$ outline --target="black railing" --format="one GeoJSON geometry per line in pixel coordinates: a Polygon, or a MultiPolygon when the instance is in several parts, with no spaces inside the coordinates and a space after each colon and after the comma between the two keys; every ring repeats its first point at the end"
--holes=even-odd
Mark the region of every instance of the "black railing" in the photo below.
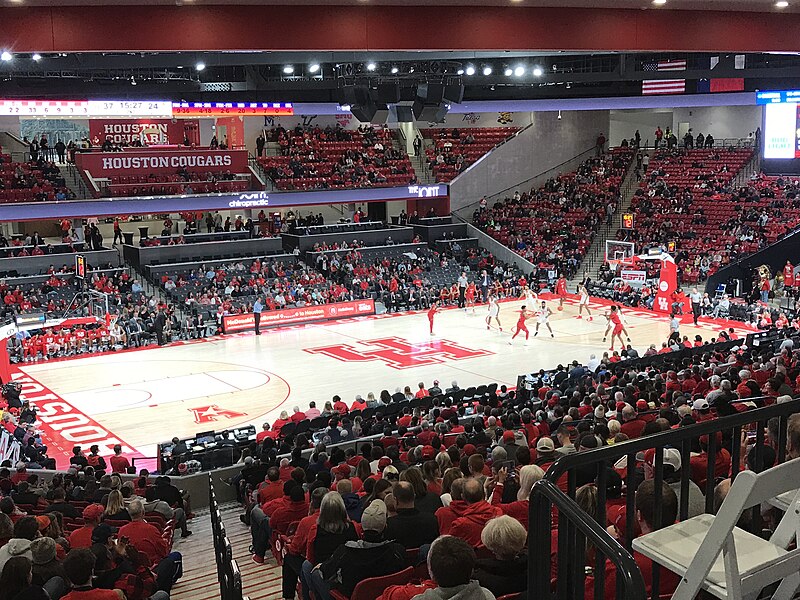
{"type": "MultiPolygon", "coordinates": [[[[629,600],[646,600],[646,591],[642,575],[629,551],[616,542],[599,522],[595,520],[551,481],[542,479],[533,486],[530,499],[531,520],[530,528],[528,582],[528,598],[549,598],[551,594],[550,566],[551,556],[551,504],[559,508],[558,541],[558,569],[563,565],[576,576],[570,580],[559,576],[556,586],[559,598],[580,598],[584,597],[583,580],[586,563],[584,559],[586,543],[590,543],[597,554],[600,572],[604,572],[605,560],[610,560],[617,568],[617,597],[629,600]],[[570,554],[581,559],[569,563],[570,554]]],[[[595,598],[604,598],[604,579],[595,575],[595,598]]]]}
{"type": "MultiPolygon", "coordinates": [[[[555,461],[547,471],[543,480],[553,485],[566,484],[566,496],[575,499],[579,470],[583,483],[589,474],[594,474],[593,482],[597,485],[597,522],[604,527],[606,523],[606,486],[608,471],[619,459],[626,458],[625,495],[626,515],[624,547],[630,553],[635,525],[634,491],[643,478],[636,468],[638,454],[654,448],[653,477],[655,489],[660,490],[664,480],[664,448],[674,448],[680,452],[681,460],[678,517],[681,521],[689,517],[690,460],[692,452],[705,451],[707,464],[702,490],[705,496],[705,513],[714,512],[714,493],[717,479],[725,479],[715,473],[717,454],[724,449],[730,453],[730,476],[733,480],[741,469],[742,455],[742,432],[746,430],[754,452],[749,463],[756,472],[767,466],[763,457],[768,424],[778,464],[785,459],[788,417],[800,411],[800,399],[741,412],[588,451],[567,455],[555,461]]],[[[572,514],[573,505],[555,502],[548,496],[549,502],[539,498],[530,502],[530,522],[544,524],[551,516],[551,502],[559,509],[558,575],[555,597],[559,600],[583,600],[585,555],[581,544],[575,544],[579,531],[585,535],[572,514]],[[567,520],[562,538],[562,517],[567,520]]],[[[550,589],[544,587],[544,573],[549,577],[551,561],[549,551],[546,556],[530,555],[529,570],[540,570],[540,574],[532,575],[532,597],[543,597],[550,589]]],[[[529,546],[534,549],[550,548],[550,535],[536,527],[529,546]]],[[[601,549],[595,571],[595,590],[604,590],[604,557],[601,549]]],[[[754,533],[761,533],[761,519],[759,507],[754,507],[748,527],[754,533]]],[[[658,600],[660,569],[655,563],[653,567],[652,598],[658,600]]],[[[654,522],[661,522],[663,499],[661,494],[656,494],[654,504],[654,522]]],[[[765,398],[754,398],[730,403],[753,402],[758,406],[764,403],[765,398]]],[[[632,576],[622,573],[626,581],[632,576]]]]}

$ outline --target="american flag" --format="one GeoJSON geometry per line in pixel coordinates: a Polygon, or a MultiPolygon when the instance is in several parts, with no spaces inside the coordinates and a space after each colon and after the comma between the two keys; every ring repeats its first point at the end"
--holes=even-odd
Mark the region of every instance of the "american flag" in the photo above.
{"type": "MultiPolygon", "coordinates": [[[[677,94],[684,93],[686,88],[686,79],[658,79],[654,80],[642,80],[642,95],[667,94],[677,94]]],[[[673,60],[667,61],[648,62],[643,64],[643,71],[661,72],[666,71],[686,71],[686,60],[673,60]]]]}

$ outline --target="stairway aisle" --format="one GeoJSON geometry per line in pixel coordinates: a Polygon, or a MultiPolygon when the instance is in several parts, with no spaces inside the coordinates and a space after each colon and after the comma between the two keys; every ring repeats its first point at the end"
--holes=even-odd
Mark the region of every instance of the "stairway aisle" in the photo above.
{"type": "Polygon", "coordinates": [[[75,195],[79,199],[87,199],[90,197],[86,185],[81,178],[76,167],[68,164],[57,164],[60,172],[64,179],[67,186],[75,195]]]}
{"type": "Polygon", "coordinates": [[[604,260],[605,254],[605,241],[612,238],[621,226],[623,213],[629,212],[633,198],[638,186],[635,174],[636,161],[634,157],[626,174],[621,183],[621,201],[617,211],[613,216],[610,225],[602,225],[592,243],[580,268],[570,282],[576,287],[578,282],[583,278],[584,272],[588,272],[593,281],[597,279],[598,271],[604,260]]]}

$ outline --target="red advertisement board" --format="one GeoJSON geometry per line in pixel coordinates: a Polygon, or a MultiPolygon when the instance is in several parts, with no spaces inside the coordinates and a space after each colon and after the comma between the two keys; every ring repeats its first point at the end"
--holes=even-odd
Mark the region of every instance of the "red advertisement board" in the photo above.
{"type": "Polygon", "coordinates": [[[164,119],[90,119],[89,124],[89,134],[91,140],[96,140],[99,145],[107,139],[116,144],[131,144],[135,141],[141,141],[145,146],[164,144],[181,144],[184,139],[184,123],[178,120],[164,119]]]}
{"type": "MultiPolygon", "coordinates": [[[[322,305],[314,305],[305,307],[261,312],[260,328],[264,328],[322,320],[335,319],[374,314],[375,310],[374,301],[371,299],[322,305]]],[[[223,316],[223,333],[237,333],[254,329],[254,315],[250,313],[235,315],[223,316]]]]}
{"type": "Polygon", "coordinates": [[[234,173],[248,173],[247,150],[207,150],[163,151],[146,149],[141,151],[117,152],[77,153],[76,162],[79,169],[89,171],[94,178],[131,175],[166,174],[174,174],[183,169],[190,172],[227,171],[234,173]]]}

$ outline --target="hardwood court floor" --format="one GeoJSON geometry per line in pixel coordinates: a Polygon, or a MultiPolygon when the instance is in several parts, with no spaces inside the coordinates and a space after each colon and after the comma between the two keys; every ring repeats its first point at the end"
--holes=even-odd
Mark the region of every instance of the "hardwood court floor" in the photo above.
{"type": "MultiPolygon", "coordinates": [[[[253,422],[260,431],[261,422],[274,420],[283,409],[291,413],[294,405],[306,408],[313,399],[319,408],[336,393],[349,405],[356,396],[409,385],[415,393],[419,381],[430,387],[436,378],[444,390],[454,379],[462,387],[492,382],[514,386],[519,374],[577,360],[586,362],[593,353],[599,357],[609,346],[601,341],[606,325],[601,302],[593,303],[594,321],[576,319],[577,307],[573,299],[558,312],[556,300],[547,303],[555,311],[550,321],[556,337],[551,339],[545,328],[534,339],[535,317],[527,322],[532,335],[526,346],[522,334],[509,347],[508,342],[522,301],[503,302],[500,317],[505,331],[487,331],[485,323],[486,306],[478,306],[475,312],[448,308],[435,316],[435,336],[430,336],[425,312],[375,316],[267,330],[259,337],[246,333],[131,352],[123,352],[47,363],[22,365],[18,368],[74,409],[146,456],[154,456],[156,442],[253,422]]],[[[659,347],[669,333],[667,317],[652,312],[627,310],[625,319],[635,348],[641,353],[653,342],[659,347]]],[[[711,338],[724,325],[704,318],[695,328],[687,318],[681,334],[711,338]]],[[[743,323],[733,324],[741,336],[749,331],[743,323]]],[[[79,437],[63,441],[64,448],[81,441],[79,437]]]]}

